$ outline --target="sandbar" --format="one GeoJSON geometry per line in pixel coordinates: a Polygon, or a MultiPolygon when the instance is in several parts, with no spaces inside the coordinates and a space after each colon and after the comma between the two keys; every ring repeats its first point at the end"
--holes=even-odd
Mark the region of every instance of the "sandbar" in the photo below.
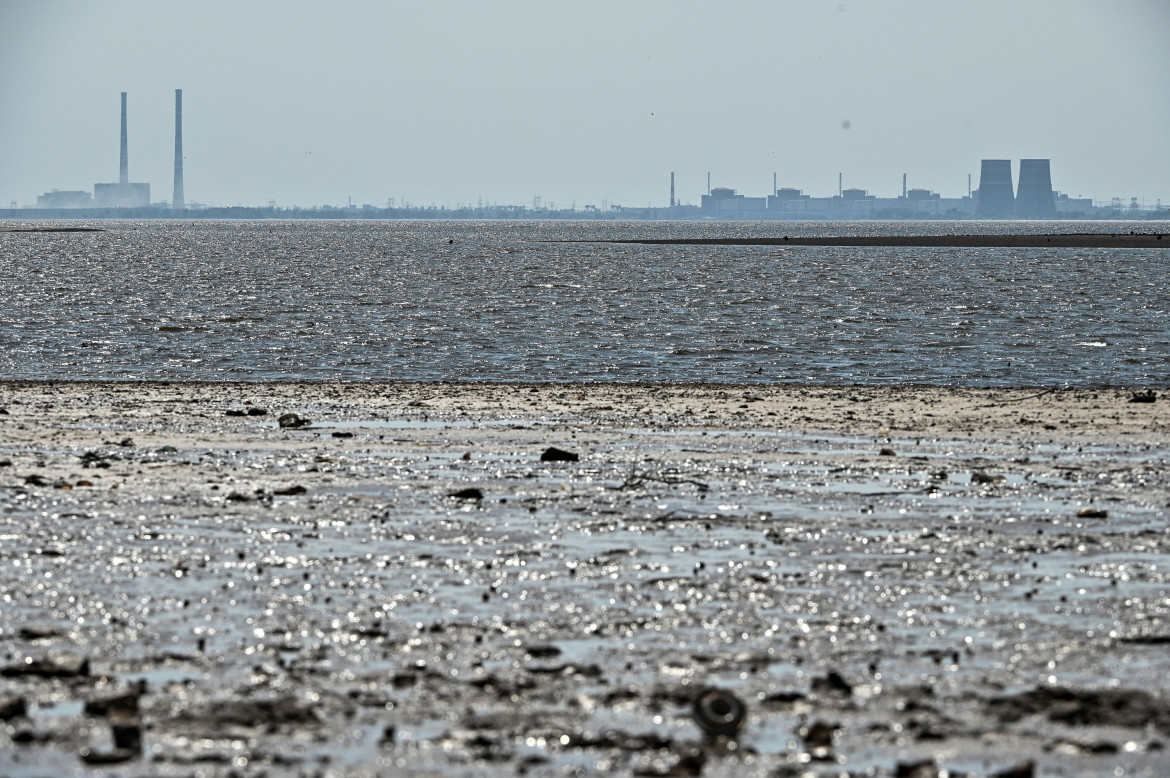
{"type": "Polygon", "coordinates": [[[1019,248],[1044,248],[1163,249],[1170,248],[1170,238],[1164,239],[1161,233],[1130,233],[995,234],[832,236],[729,237],[725,238],[652,238],[611,240],[599,242],[653,245],[744,246],[886,247],[1019,248]]]}

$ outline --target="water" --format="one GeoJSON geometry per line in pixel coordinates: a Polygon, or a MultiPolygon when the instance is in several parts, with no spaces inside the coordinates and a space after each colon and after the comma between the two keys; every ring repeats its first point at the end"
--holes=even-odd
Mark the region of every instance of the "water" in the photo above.
{"type": "Polygon", "coordinates": [[[820,234],[1170,231],[1167,222],[816,223],[231,221],[165,222],[98,222],[107,232],[54,234],[0,233],[0,377],[25,379],[659,381],[850,384],[912,383],[975,386],[1166,384],[1170,374],[1170,250],[651,246],[547,241],[653,237],[713,237],[820,234]]]}

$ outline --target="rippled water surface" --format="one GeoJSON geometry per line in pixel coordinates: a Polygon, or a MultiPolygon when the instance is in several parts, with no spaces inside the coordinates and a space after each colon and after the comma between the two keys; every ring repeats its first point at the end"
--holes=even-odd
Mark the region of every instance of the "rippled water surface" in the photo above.
{"type": "Polygon", "coordinates": [[[1170,250],[644,246],[568,241],[622,238],[888,233],[1170,231],[1170,223],[840,223],[378,222],[199,222],[103,222],[101,233],[0,233],[0,377],[33,379],[126,378],[217,380],[330,379],[663,381],[953,384],[970,386],[1148,384],[1170,379],[1170,250]]]}

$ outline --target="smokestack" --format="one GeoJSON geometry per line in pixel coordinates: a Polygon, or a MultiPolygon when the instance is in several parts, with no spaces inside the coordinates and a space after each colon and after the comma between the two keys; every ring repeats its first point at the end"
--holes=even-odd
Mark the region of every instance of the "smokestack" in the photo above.
{"type": "Polygon", "coordinates": [[[707,191],[708,197],[711,193],[711,174],[709,171],[707,174],[707,191]]]}
{"type": "Polygon", "coordinates": [[[905,198],[907,197],[907,174],[905,173],[903,174],[902,189],[902,197],[905,198]]]}
{"type": "Polygon", "coordinates": [[[124,185],[128,183],[128,146],[127,123],[127,92],[121,92],[121,126],[120,149],[120,175],[119,182],[124,185]]]}
{"type": "Polygon", "coordinates": [[[675,173],[671,171],[670,184],[670,206],[672,209],[675,205],[675,173]]]}
{"type": "Polygon", "coordinates": [[[183,174],[182,127],[182,89],[175,89],[175,139],[174,162],[174,190],[172,202],[172,209],[185,209],[183,174]]]}
{"type": "Polygon", "coordinates": [[[843,196],[843,173],[839,173],[838,196],[843,196]]]}
{"type": "Polygon", "coordinates": [[[773,193],[774,195],[778,193],[777,182],[777,174],[775,171],[773,174],[773,193]]]}

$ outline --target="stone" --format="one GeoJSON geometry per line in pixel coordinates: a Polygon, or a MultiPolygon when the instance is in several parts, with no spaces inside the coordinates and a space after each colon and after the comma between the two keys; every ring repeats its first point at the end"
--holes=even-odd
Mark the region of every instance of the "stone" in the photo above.
{"type": "Polygon", "coordinates": [[[7,677],[15,677],[32,676],[46,678],[59,678],[88,677],[90,673],[89,658],[73,655],[63,655],[55,657],[46,657],[6,666],[0,669],[0,675],[7,677]]]}
{"type": "Polygon", "coordinates": [[[1035,762],[1031,760],[1019,763],[990,774],[989,778],[1034,778],[1035,774],[1035,762]]]}
{"type": "Polygon", "coordinates": [[[97,766],[119,764],[137,758],[141,753],[127,749],[117,749],[110,751],[93,751],[89,749],[82,749],[79,755],[82,761],[89,765],[97,766]]]}
{"type": "Polygon", "coordinates": [[[1152,722],[1170,722],[1170,706],[1161,703],[1152,695],[1144,690],[1123,688],[1090,690],[1042,686],[1019,694],[994,698],[988,703],[988,713],[1004,723],[1011,723],[1032,715],[1042,715],[1051,721],[1072,726],[1110,726],[1140,728],[1152,722]]]}
{"type": "Polygon", "coordinates": [[[0,699],[0,721],[5,721],[27,715],[27,703],[24,697],[20,695],[10,695],[0,699]]]}
{"type": "Polygon", "coordinates": [[[138,715],[121,712],[111,713],[110,720],[113,740],[117,750],[141,753],[142,749],[142,732],[141,721],[138,715]]]}
{"type": "Polygon", "coordinates": [[[826,676],[814,678],[811,682],[810,687],[813,693],[848,697],[852,695],[853,689],[851,685],[836,671],[830,671],[826,676]]]}
{"type": "Polygon", "coordinates": [[[561,655],[561,649],[553,645],[546,644],[542,645],[529,645],[525,647],[525,651],[528,656],[535,658],[553,658],[561,655]]]}
{"type": "Polygon", "coordinates": [[[542,462],[578,462],[580,457],[577,453],[571,452],[554,447],[549,447],[543,451],[540,458],[542,462]]]}
{"type": "Polygon", "coordinates": [[[897,762],[894,773],[895,778],[938,778],[940,774],[939,769],[933,759],[926,759],[910,762],[897,762]]]}
{"type": "Polygon", "coordinates": [[[449,493],[448,496],[456,499],[471,500],[484,500],[484,493],[479,488],[470,487],[449,493]]]}
{"type": "Polygon", "coordinates": [[[821,748],[830,748],[833,743],[833,738],[839,726],[817,720],[807,727],[803,728],[800,733],[805,743],[806,747],[810,749],[821,748]]]}
{"type": "Polygon", "coordinates": [[[136,687],[129,690],[100,696],[87,701],[84,706],[84,712],[89,715],[96,716],[137,716],[139,709],[139,702],[142,692],[141,687],[136,687]]]}
{"type": "Polygon", "coordinates": [[[278,424],[281,428],[290,429],[295,429],[307,426],[311,424],[311,420],[301,417],[294,413],[287,413],[278,417],[278,424]]]}

